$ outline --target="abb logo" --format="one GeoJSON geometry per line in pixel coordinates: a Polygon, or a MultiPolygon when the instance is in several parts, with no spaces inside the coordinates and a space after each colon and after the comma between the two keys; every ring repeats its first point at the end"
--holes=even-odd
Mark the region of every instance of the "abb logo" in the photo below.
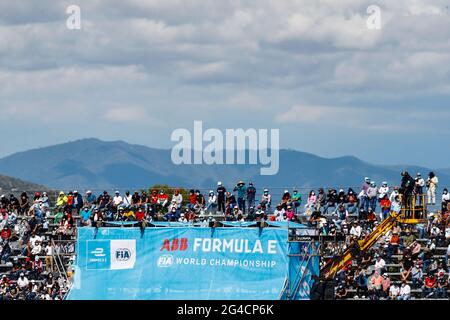
{"type": "Polygon", "coordinates": [[[165,238],[164,243],[160,250],[161,251],[165,251],[163,250],[170,251],[186,251],[188,248],[188,240],[187,238],[183,238],[179,239],[177,238],[172,240],[166,239],[165,238]]]}

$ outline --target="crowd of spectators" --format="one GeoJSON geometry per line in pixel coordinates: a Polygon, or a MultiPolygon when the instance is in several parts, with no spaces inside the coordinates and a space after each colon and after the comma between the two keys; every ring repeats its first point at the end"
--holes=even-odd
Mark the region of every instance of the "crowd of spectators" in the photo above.
{"type": "Polygon", "coordinates": [[[61,299],[67,290],[67,284],[61,276],[54,277],[54,251],[73,253],[70,243],[54,248],[49,238],[74,239],[77,227],[104,226],[111,222],[131,222],[145,227],[148,222],[157,221],[187,222],[210,221],[218,217],[227,221],[289,221],[303,223],[318,230],[322,236],[341,235],[345,237],[344,243],[330,242],[323,247],[323,254],[333,257],[356,244],[367,236],[385,219],[393,212],[398,212],[410,203],[421,204],[425,201],[435,209],[427,216],[420,216],[421,222],[415,225],[399,224],[380,239],[371,250],[356,255],[356,259],[337,275],[336,299],[348,298],[351,290],[357,291],[355,296],[374,299],[410,299],[412,290],[420,289],[423,297],[446,297],[448,285],[448,256],[450,252],[450,229],[448,222],[450,207],[450,196],[447,189],[443,190],[440,206],[436,206],[437,178],[432,171],[425,181],[419,172],[414,179],[407,172],[403,172],[400,186],[391,186],[385,181],[378,187],[376,182],[367,177],[360,188],[334,189],[319,188],[302,195],[298,189],[286,190],[275,199],[265,187],[260,194],[252,182],[239,181],[228,190],[220,181],[215,189],[204,194],[199,190],[192,189],[187,192],[178,189],[125,192],[115,191],[111,196],[107,190],[97,195],[89,190],[83,195],[77,191],[61,192],[51,200],[46,192],[34,194],[31,198],[24,191],[18,199],[12,194],[8,197],[2,195],[0,199],[1,264],[12,264],[12,270],[2,278],[0,286],[0,298],[11,299],[19,296],[26,299],[61,299]],[[389,268],[399,267],[400,282],[391,281],[389,268]],[[16,243],[22,259],[13,256],[12,242],[16,243]],[[436,255],[438,248],[448,248],[443,256],[436,255]],[[50,238],[42,236],[50,232],[50,238]]]}
{"type": "MultiPolygon", "coordinates": [[[[73,243],[55,243],[53,235],[57,234],[56,229],[52,232],[49,219],[51,212],[49,198],[46,192],[38,192],[30,199],[27,193],[23,192],[18,199],[13,193],[8,197],[2,195],[0,199],[0,261],[1,273],[0,290],[0,299],[7,300],[62,300],[68,289],[67,279],[56,268],[54,255],[61,253],[74,253],[75,249],[73,243]]],[[[68,216],[63,218],[67,220],[68,216]]]]}

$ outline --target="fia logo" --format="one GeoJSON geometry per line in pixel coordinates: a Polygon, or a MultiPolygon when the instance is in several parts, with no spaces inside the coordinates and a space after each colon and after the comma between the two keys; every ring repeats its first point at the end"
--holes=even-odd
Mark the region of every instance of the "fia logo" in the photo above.
{"type": "Polygon", "coordinates": [[[163,255],[161,256],[160,256],[157,263],[158,267],[163,268],[167,267],[171,267],[173,265],[174,261],[174,259],[172,255],[163,255]]]}
{"type": "Polygon", "coordinates": [[[116,260],[119,261],[126,261],[130,260],[131,256],[131,251],[125,248],[121,248],[116,250],[116,260]]]}

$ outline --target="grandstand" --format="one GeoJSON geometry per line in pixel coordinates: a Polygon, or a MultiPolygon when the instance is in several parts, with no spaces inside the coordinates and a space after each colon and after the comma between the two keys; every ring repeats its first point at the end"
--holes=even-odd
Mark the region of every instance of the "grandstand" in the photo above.
{"type": "MultiPolygon", "coordinates": [[[[284,287],[278,298],[296,300],[305,280],[310,290],[307,295],[309,299],[343,299],[347,300],[368,299],[448,299],[448,259],[450,242],[448,202],[444,196],[441,205],[427,205],[426,196],[418,193],[409,195],[401,189],[383,195],[378,189],[377,200],[370,203],[362,191],[353,201],[353,187],[338,191],[331,188],[314,196],[308,189],[277,188],[265,191],[257,190],[255,198],[249,193],[242,180],[227,193],[218,190],[197,190],[153,189],[127,193],[113,190],[114,196],[105,191],[91,190],[83,195],[75,191],[65,193],[13,192],[9,198],[5,195],[1,198],[2,230],[0,276],[0,295],[2,299],[59,300],[67,298],[73,285],[77,268],[77,243],[80,229],[102,230],[109,227],[143,231],[152,228],[256,228],[260,230],[283,226],[288,227],[287,251],[289,270],[284,287]],[[298,271],[316,257],[320,263],[320,274],[313,278],[314,270],[307,278],[298,271]],[[222,201],[226,212],[217,211],[222,201]],[[389,205],[381,201],[391,198],[389,205]],[[293,264],[294,257],[299,259],[293,264]]],[[[261,281],[261,291],[265,287],[261,281]]]]}

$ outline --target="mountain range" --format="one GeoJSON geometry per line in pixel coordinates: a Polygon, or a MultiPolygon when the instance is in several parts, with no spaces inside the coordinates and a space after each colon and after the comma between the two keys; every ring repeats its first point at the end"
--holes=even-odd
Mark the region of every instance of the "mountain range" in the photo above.
{"type": "MultiPolygon", "coordinates": [[[[423,167],[406,165],[390,166],[372,164],[350,156],[335,158],[324,158],[308,153],[292,150],[280,150],[280,168],[278,174],[271,176],[260,176],[260,165],[174,165],[171,160],[171,150],[158,149],[116,141],[107,142],[92,138],[79,140],[57,145],[16,153],[0,159],[0,173],[9,176],[63,190],[76,189],[82,190],[119,189],[130,189],[147,188],[154,184],[166,184],[179,187],[208,189],[215,188],[217,181],[222,181],[225,186],[232,187],[238,180],[253,181],[257,187],[284,188],[296,187],[300,188],[337,187],[359,186],[366,175],[379,184],[383,181],[387,181],[392,185],[399,185],[401,171],[407,170],[413,175],[420,171],[424,177],[432,169],[423,167]]],[[[434,170],[440,180],[440,185],[450,185],[450,169],[434,170]]]]}

